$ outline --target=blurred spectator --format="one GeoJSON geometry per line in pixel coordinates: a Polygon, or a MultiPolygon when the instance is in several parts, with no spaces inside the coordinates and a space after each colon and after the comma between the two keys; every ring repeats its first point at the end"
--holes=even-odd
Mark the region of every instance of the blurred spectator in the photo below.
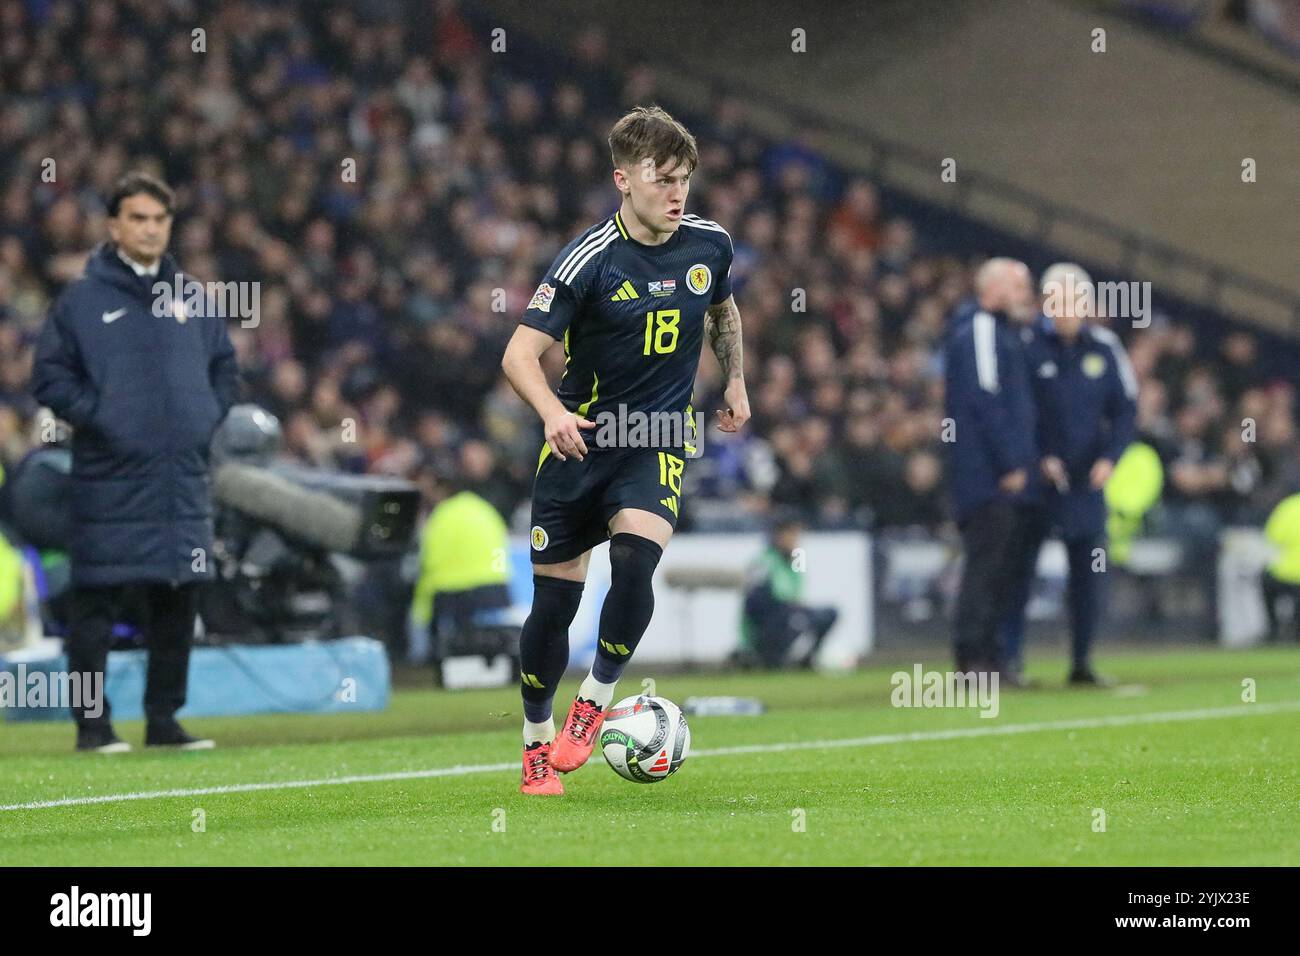
{"type": "Polygon", "coordinates": [[[759,665],[769,668],[788,666],[810,667],[823,640],[838,618],[838,611],[832,607],[813,608],[802,604],[804,568],[798,548],[802,526],[798,518],[788,513],[778,519],[773,528],[769,545],[753,565],[744,600],[741,628],[742,642],[733,659],[744,665],[759,665]]]}
{"type": "Polygon", "coordinates": [[[1300,493],[1286,497],[1270,514],[1265,525],[1265,536],[1280,551],[1261,574],[1261,584],[1269,626],[1267,640],[1277,641],[1282,639],[1281,622],[1282,603],[1289,604],[1289,613],[1293,629],[1292,640],[1300,642],[1300,493]]]}
{"type": "Polygon", "coordinates": [[[443,646],[456,634],[469,631],[478,613],[510,606],[507,528],[499,513],[487,500],[466,487],[467,477],[450,478],[426,472],[423,486],[433,507],[421,533],[420,567],[409,612],[409,658],[414,661],[441,662],[443,646]]]}

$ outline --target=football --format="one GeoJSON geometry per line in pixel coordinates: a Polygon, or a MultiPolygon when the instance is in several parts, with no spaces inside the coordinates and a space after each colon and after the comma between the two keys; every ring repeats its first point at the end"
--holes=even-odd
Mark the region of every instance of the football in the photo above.
{"type": "Polygon", "coordinates": [[[609,712],[601,728],[600,745],[605,758],[614,771],[627,780],[640,783],[654,783],[664,780],[679,769],[689,754],[690,732],[687,722],[677,706],[665,698],[639,695],[618,701],[609,712]]]}

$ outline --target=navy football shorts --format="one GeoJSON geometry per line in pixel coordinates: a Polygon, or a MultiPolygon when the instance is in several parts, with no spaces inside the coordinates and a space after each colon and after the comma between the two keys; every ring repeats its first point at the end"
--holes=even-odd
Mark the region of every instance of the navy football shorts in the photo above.
{"type": "Polygon", "coordinates": [[[547,564],[571,561],[609,538],[608,524],[615,514],[626,507],[661,515],[675,528],[680,508],[685,462],[680,450],[660,450],[649,448],[593,448],[582,461],[571,455],[562,462],[545,446],[534,480],[530,542],[532,563],[547,564]]]}

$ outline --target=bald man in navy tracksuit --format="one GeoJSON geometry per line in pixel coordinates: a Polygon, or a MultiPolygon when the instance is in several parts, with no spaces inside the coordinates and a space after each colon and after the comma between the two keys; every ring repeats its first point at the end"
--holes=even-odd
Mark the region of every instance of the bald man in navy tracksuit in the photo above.
{"type": "Polygon", "coordinates": [[[1010,317],[1022,322],[1032,314],[1032,284],[1025,264],[1009,259],[991,259],[976,275],[976,300],[957,313],[945,349],[945,414],[950,423],[949,483],[966,556],[955,614],[955,658],[958,671],[999,671],[1002,661],[999,624],[1013,594],[1024,510],[1040,493],[1033,402],[1021,338],[1010,317]]]}
{"type": "Polygon", "coordinates": [[[1068,682],[1075,685],[1106,685],[1092,670],[1090,655],[1103,605],[1105,528],[1107,513],[1102,490],[1117,460],[1134,438],[1137,383],[1126,353],[1113,331],[1084,321],[1089,309],[1076,307],[1075,295],[1048,295],[1049,289],[1086,289],[1091,302],[1092,284],[1086,272],[1072,264],[1060,264],[1044,273],[1044,310],[1025,352],[1035,400],[1042,473],[1047,482],[1043,507],[1030,511],[1022,540],[1016,589],[1002,627],[1007,669],[1018,672],[1026,605],[1042,541],[1054,530],[1060,534],[1067,551],[1069,571],[1067,597],[1071,636],[1072,664],[1068,682]]]}

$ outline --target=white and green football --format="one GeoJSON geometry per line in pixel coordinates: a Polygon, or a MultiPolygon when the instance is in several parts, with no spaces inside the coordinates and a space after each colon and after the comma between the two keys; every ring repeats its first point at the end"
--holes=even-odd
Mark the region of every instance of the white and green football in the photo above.
{"type": "Polygon", "coordinates": [[[690,747],[690,729],[678,706],[665,698],[639,695],[618,701],[608,712],[600,730],[599,743],[606,760],[616,773],[628,780],[640,783],[655,783],[663,780],[678,770],[688,756],[690,747]]]}

